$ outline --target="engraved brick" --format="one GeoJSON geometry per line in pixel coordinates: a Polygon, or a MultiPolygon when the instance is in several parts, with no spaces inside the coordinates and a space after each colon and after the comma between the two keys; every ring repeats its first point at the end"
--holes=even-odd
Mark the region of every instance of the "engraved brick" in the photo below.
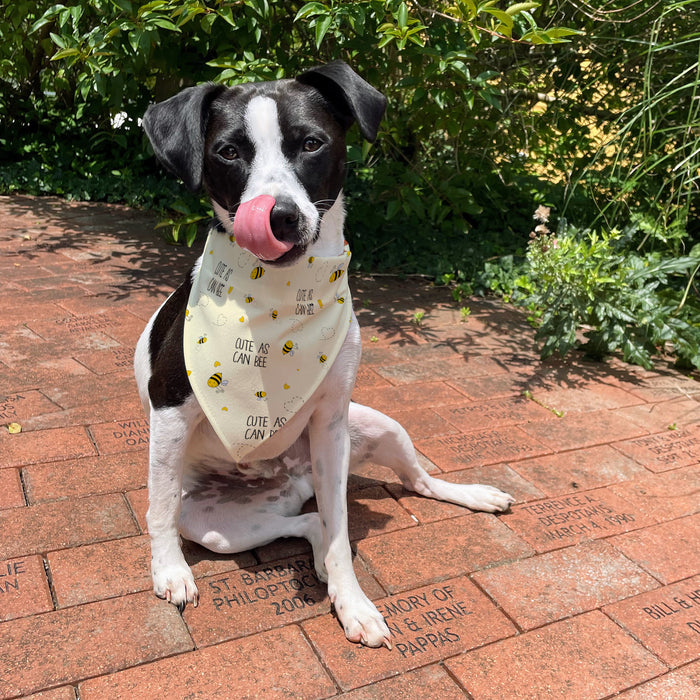
{"type": "Polygon", "coordinates": [[[506,425],[524,423],[535,420],[557,419],[555,415],[538,404],[523,397],[506,397],[483,401],[435,408],[437,413],[461,430],[466,432],[506,425]]]}
{"type": "Polygon", "coordinates": [[[377,608],[383,614],[392,634],[392,651],[385,648],[373,649],[348,643],[337,621],[328,616],[306,621],[303,626],[322,660],[343,690],[348,690],[414,669],[514,634],[516,629],[467,578],[458,578],[424,587],[377,601],[377,608]]]}
{"type": "Polygon", "coordinates": [[[569,546],[587,540],[610,536],[658,523],[654,515],[617,495],[608,487],[515,506],[510,512],[501,516],[501,521],[539,552],[543,552],[569,546]]]}
{"type": "MultiPolygon", "coordinates": [[[[330,606],[325,583],[320,582],[315,572],[313,559],[308,553],[249,568],[225,572],[197,580],[200,598],[198,608],[188,607],[183,616],[197,645],[205,646],[272,628],[293,624],[301,620],[320,615],[329,616],[330,606]]],[[[361,563],[356,559],[355,568],[358,579],[366,594],[373,599],[384,594],[380,588],[368,576],[361,563]]]]}
{"type": "Polygon", "coordinates": [[[552,450],[525,434],[519,425],[454,435],[448,435],[415,441],[415,447],[444,471],[453,471],[481,465],[521,459],[539,454],[546,454],[552,450]]]}
{"type": "Polygon", "coordinates": [[[463,690],[455,683],[440,665],[436,664],[405,673],[395,678],[373,683],[364,687],[344,693],[338,697],[344,700],[393,700],[425,697],[426,689],[429,689],[431,697],[443,700],[465,700],[463,690]]]}
{"type": "Polygon", "coordinates": [[[603,610],[619,624],[628,630],[648,648],[671,667],[676,667],[700,657],[700,575],[692,578],[606,606],[603,610]]]}
{"type": "Polygon", "coordinates": [[[654,679],[616,696],[617,700],[686,700],[697,696],[700,691],[700,660],[681,668],[673,670],[658,678],[654,679]]]}
{"type": "Polygon", "coordinates": [[[685,429],[668,431],[613,444],[614,447],[622,453],[632,458],[649,470],[659,472],[695,464],[700,460],[700,427],[691,427],[685,429]]]}
{"type": "Polygon", "coordinates": [[[0,621],[21,617],[52,610],[53,604],[49,590],[42,559],[38,556],[28,556],[15,559],[0,561],[0,621]]]}
{"type": "Polygon", "coordinates": [[[148,421],[144,418],[133,418],[94,425],[90,425],[90,431],[100,454],[110,454],[148,449],[150,432],[148,421]]]}
{"type": "Polygon", "coordinates": [[[0,470],[0,509],[16,507],[25,505],[23,489],[20,481],[19,470],[9,468],[0,470]]]}

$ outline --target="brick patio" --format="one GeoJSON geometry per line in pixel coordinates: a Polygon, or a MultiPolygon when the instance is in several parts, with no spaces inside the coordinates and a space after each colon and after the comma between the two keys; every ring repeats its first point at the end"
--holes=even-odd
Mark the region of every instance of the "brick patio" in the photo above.
{"type": "Polygon", "coordinates": [[[235,556],[217,556],[191,544],[185,548],[201,593],[200,607],[180,613],[150,591],[149,548],[145,522],[148,427],[130,370],[133,347],[147,319],[184,274],[197,253],[160,243],[152,216],[121,207],[22,197],[0,198],[0,277],[4,302],[0,332],[0,697],[57,700],[221,698],[464,698],[504,700],[527,698],[604,698],[684,700],[700,696],[700,383],[660,364],[653,373],[615,361],[597,365],[576,354],[566,361],[540,362],[524,316],[498,303],[473,298],[465,320],[447,292],[416,280],[354,278],[352,283],[365,349],[354,397],[399,419],[410,432],[427,468],[457,482],[488,482],[514,494],[512,511],[498,517],[420,498],[404,490],[388,469],[372,466],[350,480],[350,530],[358,578],[393,630],[394,650],[366,649],[347,642],[316,579],[305,541],[285,540],[235,556]],[[416,310],[426,312],[419,326],[411,321],[416,310]],[[10,422],[22,425],[18,435],[8,432],[10,422]]]}

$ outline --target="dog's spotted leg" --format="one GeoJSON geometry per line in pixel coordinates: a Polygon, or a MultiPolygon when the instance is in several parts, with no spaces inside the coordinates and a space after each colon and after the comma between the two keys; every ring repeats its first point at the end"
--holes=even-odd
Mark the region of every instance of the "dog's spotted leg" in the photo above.
{"type": "Polygon", "coordinates": [[[512,496],[494,487],[480,484],[454,484],[431,476],[418,463],[412,443],[404,428],[397,422],[376,410],[352,402],[349,413],[350,431],[352,439],[352,465],[356,466],[369,461],[391,468],[398,476],[405,487],[424,496],[457,504],[477,511],[500,512],[507,510],[514,501],[512,496]]]}
{"type": "Polygon", "coordinates": [[[349,640],[373,647],[386,646],[391,649],[389,630],[382,616],[361,589],[354,572],[349,541],[346,490],[350,451],[350,441],[347,429],[347,413],[341,411],[331,415],[321,408],[313,414],[309,427],[314,485],[321,521],[325,569],[327,576],[329,598],[349,640]]]}
{"type": "Polygon", "coordinates": [[[183,610],[187,603],[198,604],[198,591],[191,571],[185,560],[181,550],[178,528],[181,501],[184,449],[196,424],[195,402],[191,400],[189,411],[186,405],[175,408],[162,408],[151,410],[150,423],[150,458],[148,482],[149,502],[147,521],[151,545],[151,567],[154,591],[157,596],[167,600],[183,610]]]}

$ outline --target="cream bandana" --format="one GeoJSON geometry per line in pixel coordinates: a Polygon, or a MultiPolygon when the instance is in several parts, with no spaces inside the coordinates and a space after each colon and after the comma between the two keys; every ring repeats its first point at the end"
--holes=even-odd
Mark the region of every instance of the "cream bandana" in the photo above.
{"type": "Polygon", "coordinates": [[[278,267],[265,263],[235,243],[232,237],[213,228],[205,245],[202,263],[189,297],[184,334],[185,365],[192,388],[209,421],[235,461],[239,461],[283,426],[309,399],[332,365],[345,339],[351,319],[351,299],[347,278],[350,251],[347,244],[341,256],[303,258],[289,267],[278,267]]]}

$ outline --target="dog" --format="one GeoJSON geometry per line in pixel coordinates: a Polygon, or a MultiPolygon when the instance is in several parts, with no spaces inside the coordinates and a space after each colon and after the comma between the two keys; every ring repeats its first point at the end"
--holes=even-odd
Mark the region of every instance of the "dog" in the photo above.
{"type": "MultiPolygon", "coordinates": [[[[497,512],[508,510],[514,498],[492,486],[452,484],[430,476],[419,464],[409,436],[395,420],[350,400],[361,355],[360,332],[349,297],[335,296],[335,306],[347,309],[337,328],[322,327],[338,341],[333,356],[318,354],[325,373],[301,404],[273,429],[256,431],[266,436],[259,444],[238,446],[234,458],[224,429],[201,403],[206,392],[221,403],[225,372],[213,372],[197,395],[190,380],[183,340],[189,331],[190,312],[207,310],[191,293],[208,260],[206,248],[185,279],[153,315],[136,345],[134,364],[139,394],[150,422],[148,525],[154,593],[181,608],[198,602],[198,589],[181,550],[180,535],[217,553],[238,553],[284,537],[305,537],[312,547],[316,573],[327,585],[329,598],[348,640],[372,647],[391,646],[390,632],[381,614],[363,592],[353,571],[346,500],[347,474],[368,462],[389,466],[408,490],[475,510],[497,512]],[[319,511],[300,513],[304,503],[315,494],[319,511]]],[[[262,292],[269,276],[314,265],[315,259],[342,259],[350,254],[344,241],[343,187],[347,130],[356,123],[365,140],[375,141],[387,99],[340,60],[287,79],[227,87],[210,83],[189,88],[147,109],[142,123],[158,160],[192,190],[204,189],[211,200],[215,217],[208,241],[226,246],[242,241],[244,264],[259,264],[250,271],[226,270],[262,292]]],[[[217,332],[235,356],[232,320],[218,325],[216,313],[194,345],[206,346],[217,332]]],[[[277,352],[281,363],[301,355],[291,337],[277,352]]],[[[220,269],[209,274],[224,297],[229,280],[220,269]]],[[[247,368],[225,388],[234,392],[246,378],[247,368]]],[[[266,390],[254,391],[262,411],[267,409],[266,390]]],[[[290,321],[297,330],[307,322],[308,315],[290,321]]],[[[258,351],[253,341],[246,341],[249,357],[258,351]]],[[[273,303],[267,312],[274,323],[278,315],[273,303]]],[[[259,292],[246,291],[242,307],[259,292]]],[[[244,413],[221,405],[233,417],[244,413]]],[[[343,277],[340,267],[329,276],[343,277]]]]}

